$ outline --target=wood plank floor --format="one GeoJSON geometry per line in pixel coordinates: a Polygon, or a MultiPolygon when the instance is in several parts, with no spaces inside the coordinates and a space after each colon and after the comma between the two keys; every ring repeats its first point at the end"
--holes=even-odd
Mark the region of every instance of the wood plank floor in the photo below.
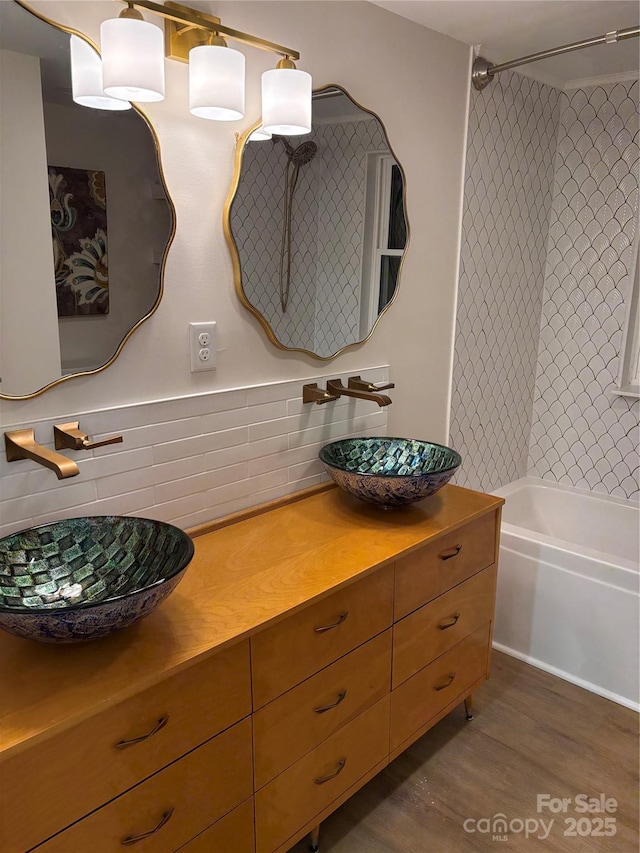
{"type": "MultiPolygon", "coordinates": [[[[462,706],[439,723],[321,825],[320,853],[471,853],[475,851],[532,851],[637,853],[639,846],[638,823],[638,714],[505,655],[495,652],[492,659],[492,678],[474,694],[475,720],[465,721],[462,706]],[[510,821],[544,820],[544,827],[530,823],[529,838],[518,821],[502,840],[493,839],[491,832],[465,832],[465,828],[485,829],[474,821],[501,813],[510,821]],[[614,797],[618,804],[615,814],[576,813],[574,798],[578,795],[614,797]],[[555,798],[572,798],[566,812],[537,811],[537,794],[548,794],[555,798]],[[565,835],[567,831],[607,830],[595,817],[614,817],[615,836],[565,835]],[[587,818],[576,825],[566,820],[587,818]]],[[[295,853],[308,850],[307,842],[294,846],[295,853]]]]}

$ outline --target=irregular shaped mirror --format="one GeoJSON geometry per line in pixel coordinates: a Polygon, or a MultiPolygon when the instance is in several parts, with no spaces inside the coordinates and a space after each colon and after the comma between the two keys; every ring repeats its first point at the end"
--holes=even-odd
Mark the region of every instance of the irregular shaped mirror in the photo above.
{"type": "Polygon", "coordinates": [[[384,127],[377,116],[356,104],[342,87],[332,85],[313,92],[313,131],[306,136],[265,138],[258,127],[250,129],[239,139],[234,182],[226,209],[225,230],[232,253],[237,292],[244,305],[260,320],[271,340],[282,349],[300,350],[324,360],[369,337],[381,313],[390,305],[397,291],[402,261],[408,238],[403,173],[391,150],[384,127]]]}
{"type": "MultiPolygon", "coordinates": [[[[70,377],[103,369],[117,357],[130,333],[157,308],[161,295],[164,258],[174,230],[173,206],[167,196],[159,166],[157,140],[145,117],[135,108],[113,111],[76,105],[71,97],[70,31],[49,22],[15,2],[0,2],[0,92],[1,114],[0,153],[0,397],[22,399],[34,396],[70,377]]],[[[75,43],[94,57],[86,39],[75,43]]]]}

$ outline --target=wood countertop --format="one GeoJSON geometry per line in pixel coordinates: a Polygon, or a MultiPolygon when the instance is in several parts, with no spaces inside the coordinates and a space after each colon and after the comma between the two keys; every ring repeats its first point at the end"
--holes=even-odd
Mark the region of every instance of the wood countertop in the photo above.
{"type": "Polygon", "coordinates": [[[25,640],[0,631],[0,758],[5,758],[153,685],[210,654],[235,643],[441,535],[501,506],[504,499],[448,485],[435,495],[409,507],[386,511],[366,505],[328,484],[260,514],[254,511],[192,531],[196,553],[179,586],[154,613],[127,629],[103,639],[79,644],[51,645],[25,640]]]}

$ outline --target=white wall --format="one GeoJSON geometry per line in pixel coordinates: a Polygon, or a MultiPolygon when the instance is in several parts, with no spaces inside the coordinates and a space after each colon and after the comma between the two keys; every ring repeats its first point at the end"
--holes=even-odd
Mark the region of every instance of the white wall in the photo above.
{"type": "MultiPolygon", "coordinates": [[[[389,431],[445,441],[447,424],[469,62],[468,47],[369,4],[356,2],[246,2],[202,5],[229,25],[301,50],[300,67],[312,72],[316,87],[333,82],[346,86],[353,98],[379,114],[407,177],[407,208],[412,234],[399,296],[369,342],[331,362],[337,376],[368,365],[391,363],[396,386],[389,414],[389,431]]],[[[327,373],[326,366],[308,357],[278,351],[268,341],[257,321],[241,306],[234,291],[230,256],[222,233],[222,210],[232,176],[234,136],[258,116],[260,73],[275,64],[272,55],[247,48],[247,120],[236,123],[213,123],[189,116],[187,102],[187,66],[167,61],[167,100],[147,108],[159,136],[166,179],[177,210],[177,233],[167,261],[164,298],[157,313],[133,336],[114,365],[98,376],[68,381],[33,401],[1,403],[4,425],[65,414],[78,416],[90,409],[327,373]],[[220,348],[217,373],[189,373],[187,326],[190,321],[216,319],[220,348]]],[[[40,2],[32,4],[50,17],[86,32],[97,42],[100,21],[117,13],[112,2],[40,2]]]]}
{"type": "Polygon", "coordinates": [[[2,132],[0,150],[0,176],[2,235],[0,270],[2,309],[0,313],[0,357],[2,394],[21,394],[25,388],[38,388],[60,376],[60,361],[50,213],[39,58],[0,50],[0,100],[2,104],[2,132]]]}

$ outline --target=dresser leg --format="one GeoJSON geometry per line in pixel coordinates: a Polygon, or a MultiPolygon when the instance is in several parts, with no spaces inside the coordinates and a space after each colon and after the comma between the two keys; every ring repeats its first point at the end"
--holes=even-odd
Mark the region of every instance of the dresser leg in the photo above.
{"type": "Polygon", "coordinates": [[[465,716],[467,721],[470,721],[474,719],[473,708],[472,693],[464,699],[465,716]]]}
{"type": "Polygon", "coordinates": [[[310,846],[309,848],[311,853],[318,853],[319,849],[319,842],[320,824],[319,826],[314,827],[310,833],[310,846]]]}

